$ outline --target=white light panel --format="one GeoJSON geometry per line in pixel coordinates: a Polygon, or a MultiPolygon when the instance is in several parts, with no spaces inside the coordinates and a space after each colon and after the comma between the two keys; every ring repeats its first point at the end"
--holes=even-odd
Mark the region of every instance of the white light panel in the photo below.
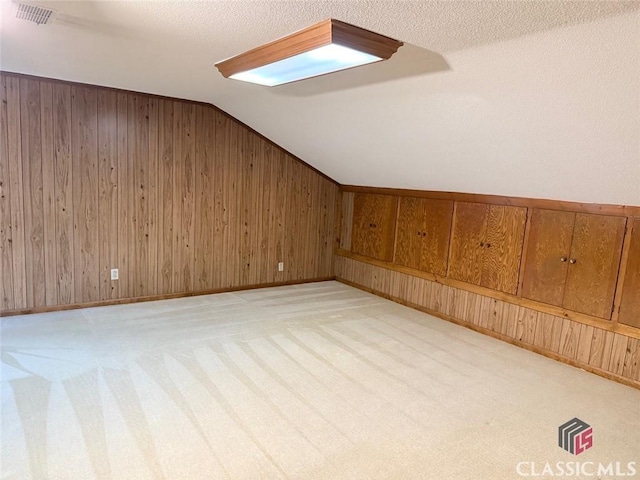
{"type": "Polygon", "coordinates": [[[261,67],[231,75],[230,78],[267,86],[274,86],[333,72],[382,60],[382,58],[336,44],[330,44],[266,65],[261,67]]]}

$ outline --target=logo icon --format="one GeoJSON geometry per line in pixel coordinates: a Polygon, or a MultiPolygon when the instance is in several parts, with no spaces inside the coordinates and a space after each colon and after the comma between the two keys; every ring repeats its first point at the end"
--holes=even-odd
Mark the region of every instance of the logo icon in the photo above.
{"type": "Polygon", "coordinates": [[[565,423],[558,428],[558,438],[559,446],[573,455],[579,455],[593,446],[593,428],[588,424],[577,418],[573,418],[573,419],[565,423]]]}

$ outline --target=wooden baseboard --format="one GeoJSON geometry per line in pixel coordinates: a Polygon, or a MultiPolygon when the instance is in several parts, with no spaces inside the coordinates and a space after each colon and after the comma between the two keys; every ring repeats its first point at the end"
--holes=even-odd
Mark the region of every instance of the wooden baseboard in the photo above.
{"type": "Polygon", "coordinates": [[[308,279],[247,285],[191,292],[187,292],[127,298],[122,299],[104,300],[91,302],[62,305],[46,306],[34,308],[10,310],[0,311],[0,317],[61,311],[95,307],[136,303],[196,296],[240,291],[281,286],[294,285],[335,280],[335,276],[308,279]]]}
{"type": "Polygon", "coordinates": [[[523,342],[494,331],[484,328],[442,313],[385,293],[363,286],[340,277],[336,277],[337,281],[353,287],[420,311],[486,335],[555,360],[597,375],[640,390],[640,383],[630,379],[575,360],[541,348],[523,342]]]}

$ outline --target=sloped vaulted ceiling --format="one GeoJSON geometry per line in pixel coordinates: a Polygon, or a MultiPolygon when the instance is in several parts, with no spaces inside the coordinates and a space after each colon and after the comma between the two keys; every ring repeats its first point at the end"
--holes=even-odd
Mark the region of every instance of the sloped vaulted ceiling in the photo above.
{"type": "Polygon", "coordinates": [[[52,24],[41,26],[15,19],[15,3],[2,0],[0,69],[210,102],[227,111],[341,183],[405,188],[486,193],[607,203],[640,205],[640,2],[560,1],[529,2],[399,1],[316,1],[30,2],[57,10],[52,24]],[[224,79],[213,66],[215,62],[330,17],[337,18],[406,42],[391,60],[350,71],[271,89],[224,79]]]}

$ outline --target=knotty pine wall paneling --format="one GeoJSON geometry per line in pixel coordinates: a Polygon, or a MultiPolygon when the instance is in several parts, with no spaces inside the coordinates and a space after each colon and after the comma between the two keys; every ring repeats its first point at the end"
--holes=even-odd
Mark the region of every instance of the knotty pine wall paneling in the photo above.
{"type": "Polygon", "coordinates": [[[118,90],[0,72],[0,268],[0,313],[53,309],[213,291],[259,285],[331,278],[333,274],[333,251],[339,186],[226,114],[209,105],[118,90]],[[111,268],[119,269],[119,280],[111,281],[111,268]],[[283,273],[276,270],[279,260],[286,264],[283,273]]]}

